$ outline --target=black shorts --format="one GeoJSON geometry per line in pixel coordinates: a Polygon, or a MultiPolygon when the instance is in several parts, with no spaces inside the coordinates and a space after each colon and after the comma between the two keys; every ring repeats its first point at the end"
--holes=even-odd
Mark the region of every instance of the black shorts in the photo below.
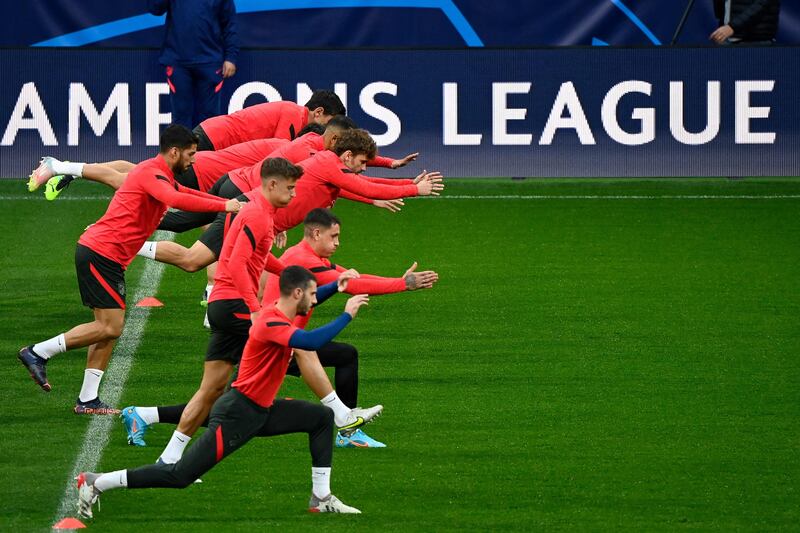
{"type": "Polygon", "coordinates": [[[229,174],[223,174],[214,184],[208,192],[209,194],[229,199],[236,198],[244,193],[230,180],[229,174]]]}
{"type": "Polygon", "coordinates": [[[79,289],[83,304],[91,308],[106,309],[125,309],[125,291],[124,268],[120,264],[97,253],[82,244],[77,244],[75,255],[75,263],[79,289]]]}
{"type": "Polygon", "coordinates": [[[248,336],[251,324],[250,315],[250,310],[242,299],[232,299],[230,300],[218,300],[209,302],[208,309],[208,317],[211,328],[211,332],[206,355],[205,361],[224,360],[239,364],[248,336]]]}
{"type": "Polygon", "coordinates": [[[197,147],[197,151],[215,151],[213,144],[200,124],[194,128],[193,133],[198,137],[199,141],[197,147]]]}
{"type": "MultiPolygon", "coordinates": [[[[236,215],[235,213],[219,213],[206,230],[201,235],[198,240],[202,243],[214,254],[217,259],[219,258],[225,237],[236,215]]],[[[240,195],[236,199],[245,204],[249,199],[244,195],[240,195]]]]}
{"type": "Polygon", "coordinates": [[[175,175],[175,180],[181,185],[195,190],[199,190],[199,182],[195,171],[193,165],[190,165],[184,172],[175,175]]]}

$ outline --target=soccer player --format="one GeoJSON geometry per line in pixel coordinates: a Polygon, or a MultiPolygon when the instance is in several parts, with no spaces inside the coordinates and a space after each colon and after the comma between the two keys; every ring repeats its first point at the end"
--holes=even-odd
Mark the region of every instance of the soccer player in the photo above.
{"type": "MultiPolygon", "coordinates": [[[[260,139],[242,143],[215,152],[211,151],[197,153],[193,164],[183,172],[174,176],[177,182],[187,187],[220,196],[217,190],[211,190],[221,177],[231,170],[259,163],[289,141],[284,139],[260,139]]],[[[53,201],[76,179],[83,178],[106,185],[115,190],[121,186],[129,172],[136,164],[122,160],[94,164],[62,161],[47,155],[42,159],[39,166],[32,172],[28,185],[30,191],[36,190],[41,184],[45,184],[45,196],[47,200],[53,201]]],[[[310,124],[299,133],[323,133],[326,127],[316,124],[310,124]]]]}
{"type": "Polygon", "coordinates": [[[333,116],[346,114],[346,109],[337,95],[333,91],[317,90],[312,95],[304,107],[289,101],[271,102],[253,105],[233,113],[210,118],[200,123],[194,130],[200,139],[199,150],[220,150],[232,145],[257,139],[269,138],[294,139],[307,124],[314,122],[325,126],[333,116]]]}
{"type": "Polygon", "coordinates": [[[346,505],[330,493],[330,484],[333,444],[333,412],[324,406],[299,400],[275,399],[295,348],[315,350],[329,342],[355,317],[360,307],[368,303],[368,296],[360,295],[349,298],[342,314],[326,325],[311,331],[305,331],[292,325],[294,318],[337,292],[337,282],[317,288],[313,274],[301,267],[288,267],[280,275],[280,297],[274,305],[261,311],[255,320],[242,357],[239,375],[230,388],[212,407],[208,429],[176,464],[157,463],[138,468],[99,474],[84,472],[77,477],[79,515],[91,519],[93,506],[102,492],[117,488],[185,488],[251,439],[258,436],[264,437],[292,433],[308,433],[312,463],[312,489],[308,508],[310,512],[361,513],[358,509],[346,505]]]}
{"type": "Polygon", "coordinates": [[[300,163],[308,180],[298,185],[296,202],[284,211],[276,214],[275,223],[277,228],[293,228],[302,222],[308,212],[317,207],[331,207],[343,190],[351,194],[350,199],[359,199],[365,203],[372,203],[376,200],[393,200],[411,196],[438,195],[444,187],[441,174],[437,172],[428,173],[424,172],[415,180],[400,180],[373,178],[358,176],[365,170],[368,161],[374,159],[377,154],[377,147],[370,134],[361,128],[343,132],[332,151],[327,150],[318,153],[313,157],[300,163]]]}
{"type": "MultiPolygon", "coordinates": [[[[338,115],[332,119],[324,129],[324,133],[308,132],[292,141],[283,142],[266,157],[273,158],[283,158],[293,163],[297,164],[315,155],[320,151],[332,149],[343,132],[356,128],[355,123],[349,118],[343,115],[338,115]]],[[[251,164],[231,171],[219,178],[209,193],[227,198],[235,198],[248,191],[258,188],[257,184],[261,161],[259,160],[251,164]]],[[[203,213],[190,213],[177,211],[168,213],[160,225],[160,229],[177,232],[182,232],[211,223],[216,216],[203,213]]],[[[400,160],[377,156],[367,163],[371,166],[381,166],[389,168],[399,168],[414,160],[418,154],[411,154],[400,160]]],[[[376,178],[367,178],[378,183],[387,184],[410,183],[410,180],[396,180],[376,178]]],[[[378,202],[378,207],[386,207],[382,202],[378,202]]],[[[240,145],[235,145],[226,151],[240,145]]],[[[212,154],[217,152],[206,152],[212,154]]]]}
{"type": "MultiPolygon", "coordinates": [[[[363,201],[381,207],[385,204],[374,203],[398,200],[406,196],[438,195],[444,188],[443,179],[440,173],[424,171],[413,180],[380,180],[376,183],[357,175],[364,170],[367,161],[374,159],[377,149],[375,143],[366,131],[357,129],[343,132],[332,151],[323,151],[299,164],[304,170],[303,179],[298,182],[296,197],[289,206],[276,212],[274,223],[276,233],[290,229],[301,223],[307,213],[318,207],[331,207],[342,191],[348,191],[363,201]]],[[[196,272],[212,263],[217,259],[225,233],[232,217],[218,217],[189,249],[173,241],[148,241],[142,246],[139,255],[161,262],[174,265],[188,272],[196,272]]],[[[249,190],[258,186],[251,171],[242,175],[249,190]]],[[[240,202],[247,199],[239,196],[240,202]]]]}
{"type": "Polygon", "coordinates": [[[82,324],[52,338],[21,348],[18,357],[36,383],[46,391],[52,390],[46,375],[46,365],[51,357],[69,350],[89,346],[84,380],[74,411],[79,414],[109,414],[118,412],[101,401],[98,395],[99,385],[116,341],[123,329],[125,313],[125,289],[124,272],[146,239],[155,229],[168,207],[205,211],[238,211],[240,206],[237,200],[226,200],[180,186],[174,180],[174,174],[183,171],[192,161],[196,148],[197,138],[184,126],[172,125],[164,131],[160,140],[160,154],[135,166],[125,183],[114,195],[105,214],[85,231],[78,241],[75,259],[79,287],[83,303],[94,311],[94,321],[82,324]]]}
{"type": "MultiPolygon", "coordinates": [[[[330,258],[338,248],[341,229],[341,222],[330,210],[318,208],[308,213],[304,221],[304,236],[301,242],[287,249],[280,258],[282,264],[301,266],[314,273],[318,284],[323,285],[336,280],[345,267],[331,262],[330,258]]],[[[335,367],[335,392],[329,393],[337,395],[347,407],[357,406],[358,390],[358,352],[354,346],[343,343],[331,342],[319,349],[317,355],[322,367],[335,367]]],[[[350,280],[346,290],[350,294],[366,293],[372,295],[389,294],[420,289],[430,289],[438,280],[438,274],[433,271],[416,272],[415,262],[400,278],[381,277],[361,273],[359,278],[350,280]]],[[[363,430],[359,429],[351,434],[339,432],[336,437],[336,447],[384,447],[384,444],[366,435],[363,430]]],[[[262,305],[266,306],[279,296],[278,277],[270,273],[263,295],[262,305]]],[[[304,329],[313,311],[296,318],[294,324],[304,329]]],[[[294,359],[287,370],[287,375],[300,376],[302,372],[294,359]]]]}
{"type": "MultiPolygon", "coordinates": [[[[209,298],[208,311],[211,333],[200,387],[181,413],[178,426],[160,459],[166,463],[177,462],[191,437],[207,417],[211,407],[223,392],[235,366],[239,363],[251,324],[261,307],[257,295],[261,274],[265,269],[279,275],[284,265],[270,254],[274,235],[272,220],[275,212],[289,204],[294,194],[295,184],[302,174],[301,168],[279,158],[264,160],[261,168],[262,184],[259,190],[244,207],[231,225],[229,233],[223,244],[213,290],[209,298]]],[[[337,424],[346,429],[355,429],[378,414],[381,410],[352,411],[342,406],[336,417],[337,424]]]]}
{"type": "MultiPolygon", "coordinates": [[[[269,157],[283,157],[296,164],[314,156],[318,152],[325,150],[332,150],[343,132],[357,128],[355,121],[344,115],[337,115],[329,121],[323,133],[317,132],[308,132],[300,135],[292,141],[277,148],[269,157]]],[[[368,166],[396,169],[404,166],[418,158],[419,153],[412,153],[401,159],[394,159],[387,157],[377,156],[368,162],[368,166]]]]}

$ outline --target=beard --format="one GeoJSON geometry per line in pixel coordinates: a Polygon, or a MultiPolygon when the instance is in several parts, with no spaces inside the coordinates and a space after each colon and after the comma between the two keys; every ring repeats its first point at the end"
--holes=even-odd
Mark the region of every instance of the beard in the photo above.
{"type": "Polygon", "coordinates": [[[171,168],[174,174],[181,174],[187,170],[191,165],[191,163],[185,166],[179,161],[177,161],[171,168]]]}

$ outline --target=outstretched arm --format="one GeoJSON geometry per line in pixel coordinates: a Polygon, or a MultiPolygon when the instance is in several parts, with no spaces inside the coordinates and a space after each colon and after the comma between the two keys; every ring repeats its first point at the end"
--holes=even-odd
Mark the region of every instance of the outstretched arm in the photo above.
{"type": "Polygon", "coordinates": [[[389,210],[391,212],[399,212],[405,204],[402,198],[386,200],[377,200],[364,197],[344,190],[340,190],[340,197],[353,201],[369,204],[381,208],[389,210]]]}
{"type": "Polygon", "coordinates": [[[332,340],[356,316],[360,307],[368,304],[369,296],[361,294],[352,297],[346,302],[345,311],[334,320],[325,325],[310,331],[306,331],[301,329],[296,330],[289,339],[289,346],[293,348],[298,348],[308,350],[317,350],[332,340]]]}
{"type": "Polygon", "coordinates": [[[419,185],[410,185],[396,186],[372,183],[355,174],[350,173],[346,174],[338,169],[326,176],[326,180],[343,191],[347,191],[363,197],[375,199],[394,199],[409,196],[417,196],[420,192],[419,185]]]}
{"type": "MultiPolygon", "coordinates": [[[[177,191],[165,176],[155,176],[142,181],[142,185],[146,192],[159,201],[171,207],[188,211],[202,212],[227,211],[229,205],[233,211],[233,204],[217,197],[200,197],[181,191],[182,186],[178,185],[177,191]]],[[[235,209],[238,212],[238,201],[235,209]]]]}
{"type": "Polygon", "coordinates": [[[401,159],[395,159],[382,156],[378,156],[367,162],[367,166],[377,167],[381,167],[395,169],[402,167],[416,160],[420,153],[416,152],[408,155],[401,159]]]}

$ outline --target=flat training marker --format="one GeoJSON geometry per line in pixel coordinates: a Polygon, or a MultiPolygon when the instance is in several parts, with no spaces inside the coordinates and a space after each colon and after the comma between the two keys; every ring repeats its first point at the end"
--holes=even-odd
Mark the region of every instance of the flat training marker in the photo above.
{"type": "Polygon", "coordinates": [[[75,518],[64,518],[53,526],[52,530],[70,530],[86,528],[86,526],[79,520],[75,518]]]}
{"type": "Polygon", "coordinates": [[[136,305],[136,307],[162,307],[165,305],[155,297],[145,297],[139,301],[136,305]]]}

